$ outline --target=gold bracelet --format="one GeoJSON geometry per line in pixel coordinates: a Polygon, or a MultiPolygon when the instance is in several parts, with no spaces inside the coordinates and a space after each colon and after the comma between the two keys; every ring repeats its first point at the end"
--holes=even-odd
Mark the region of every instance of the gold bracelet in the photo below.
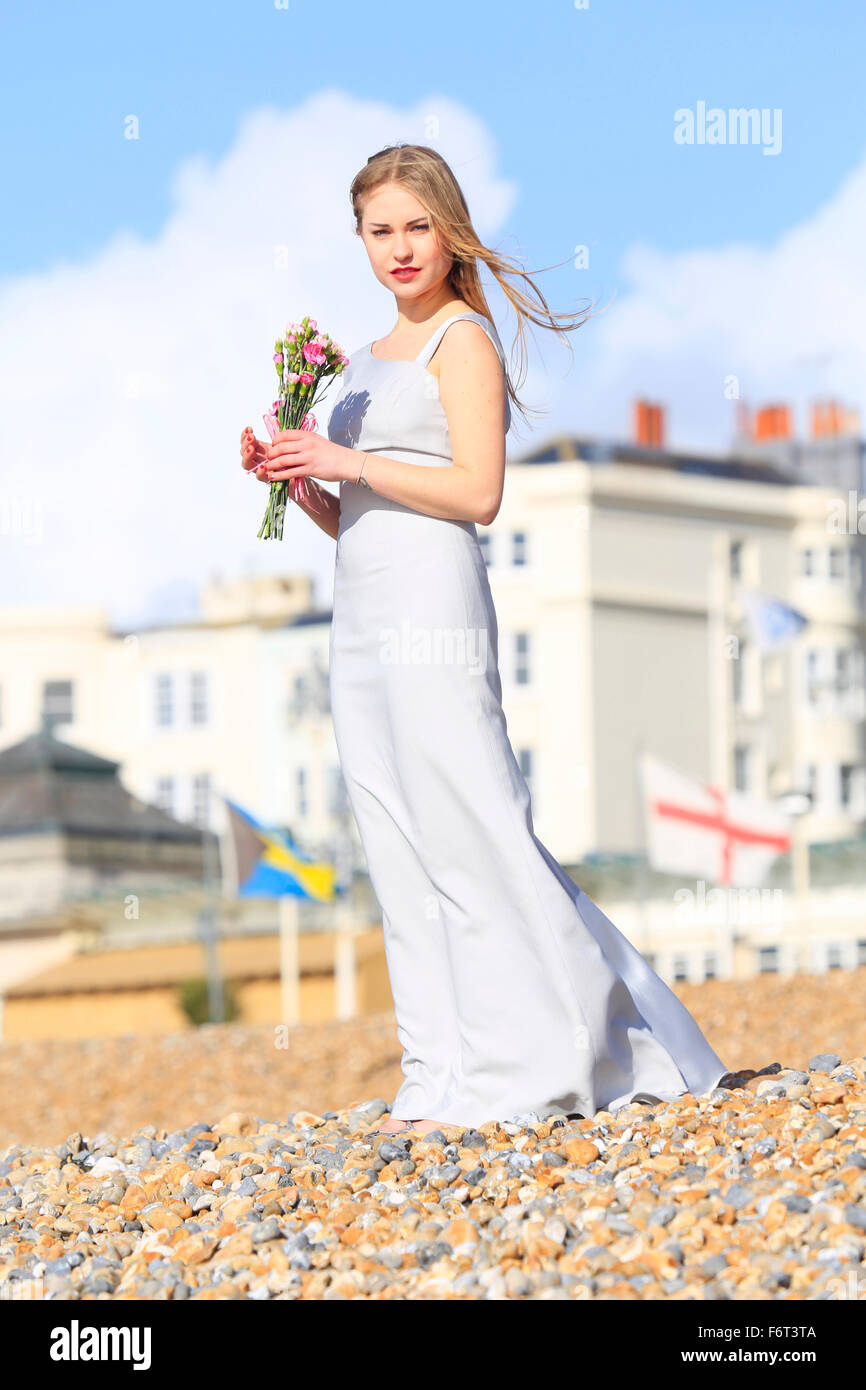
{"type": "Polygon", "coordinates": [[[358,477],[356,481],[357,483],[370,489],[370,484],[363,477],[363,471],[368,455],[365,451],[364,457],[358,477]]]}

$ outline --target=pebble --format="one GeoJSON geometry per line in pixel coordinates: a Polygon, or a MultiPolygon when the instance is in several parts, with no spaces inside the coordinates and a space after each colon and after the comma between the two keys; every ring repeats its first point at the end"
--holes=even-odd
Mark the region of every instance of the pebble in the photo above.
{"type": "Polygon", "coordinates": [[[0,1155],[0,1277],[40,1298],[319,1300],[582,1300],[596,1298],[732,1300],[833,1297],[866,1252],[866,1058],[818,1053],[805,1072],[776,1063],[731,1076],[709,1096],[683,1095],[660,1107],[629,1106],[583,1119],[525,1114],[470,1129],[447,1125],[426,1135],[373,1133],[388,1108],[385,1100],[349,1098],[342,1109],[297,1109],[283,1119],[246,1107],[174,1117],[170,1126],[73,1131],[63,1143],[13,1140],[0,1155]]]}

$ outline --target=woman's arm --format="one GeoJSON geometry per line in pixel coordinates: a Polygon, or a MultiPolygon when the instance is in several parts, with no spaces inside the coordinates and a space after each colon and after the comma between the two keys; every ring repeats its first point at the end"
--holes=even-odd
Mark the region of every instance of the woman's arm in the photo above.
{"type": "Polygon", "coordinates": [[[452,466],[424,466],[367,452],[338,445],[320,436],[299,431],[283,431],[266,449],[271,480],[299,476],[356,482],[363,463],[363,479],[378,495],[438,518],[472,521],[488,526],[497,515],[502,499],[505,465],[505,377],[497,351],[481,326],[465,319],[451,324],[436,351],[440,363],[439,390],[447,421],[453,459],[452,466]]]}
{"type": "Polygon", "coordinates": [[[339,527],[341,506],[339,497],[322,487],[312,478],[306,478],[305,485],[312,498],[313,505],[303,499],[296,500],[296,504],[327,534],[336,540],[339,527]]]}

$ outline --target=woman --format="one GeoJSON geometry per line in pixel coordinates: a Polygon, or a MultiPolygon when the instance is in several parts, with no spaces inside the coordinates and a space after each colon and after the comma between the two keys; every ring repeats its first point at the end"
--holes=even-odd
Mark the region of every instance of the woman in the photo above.
{"type": "Polygon", "coordinates": [[[339,498],[312,482],[312,497],[298,504],[337,542],[330,673],[334,730],[347,788],[380,907],[405,1080],[381,1132],[480,1124],[524,1114],[592,1114],[640,1098],[648,1103],[714,1087],[726,1070],[689,1013],[630,943],[560,867],[533,832],[529,792],[507,736],[497,658],[497,622],[475,524],[490,525],[501,506],[511,399],[518,405],[475,264],[483,259],[515,309],[522,339],[524,318],[562,334],[585,318],[555,315],[505,282],[506,262],[479,242],[451,168],[432,148],[405,144],[379,151],[356,176],[349,196],[375,278],[395,296],[398,322],[391,333],[353,353],[329,420],[328,436],[285,430],[267,447],[244,430],[241,462],[264,481],[301,477],[339,483],[339,498]]]}

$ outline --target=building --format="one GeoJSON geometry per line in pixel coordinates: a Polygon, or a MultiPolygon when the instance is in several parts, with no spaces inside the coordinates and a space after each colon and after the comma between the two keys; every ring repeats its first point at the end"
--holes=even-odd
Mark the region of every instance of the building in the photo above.
{"type": "MultiPolygon", "coordinates": [[[[626,444],[564,436],[509,462],[503,505],[493,525],[479,530],[498,616],[498,653],[509,736],[532,791],[535,833],[668,977],[854,966],[863,954],[865,885],[854,855],[821,886],[828,896],[812,921],[786,903],[787,945],[724,918],[679,930],[672,919],[673,883],[638,874],[644,843],[636,758],[642,749],[695,777],[771,800],[800,789],[813,799],[797,830],[815,849],[860,843],[866,826],[866,641],[863,550],[866,525],[849,490],[809,480],[797,462],[753,439],[724,457],[684,454],[665,447],[662,408],[642,400],[636,404],[634,438],[626,444]],[[749,589],[774,596],[806,615],[808,626],[782,650],[764,654],[753,639],[742,598],[749,589]]],[[[315,606],[308,575],[213,581],[203,589],[199,620],[129,632],[112,631],[102,609],[0,609],[0,746],[22,739],[44,718],[67,740],[122,765],[124,780],[135,796],[188,825],[224,830],[221,796],[227,795],[266,821],[285,826],[309,850],[363,870],[363,853],[348,810],[330,718],[327,673],[331,612],[315,606]]],[[[374,921],[376,903],[362,875],[359,914],[374,921]]],[[[246,929],[273,929],[272,915],[263,911],[246,929]]],[[[787,864],[778,882],[791,899],[787,864]]]]}

